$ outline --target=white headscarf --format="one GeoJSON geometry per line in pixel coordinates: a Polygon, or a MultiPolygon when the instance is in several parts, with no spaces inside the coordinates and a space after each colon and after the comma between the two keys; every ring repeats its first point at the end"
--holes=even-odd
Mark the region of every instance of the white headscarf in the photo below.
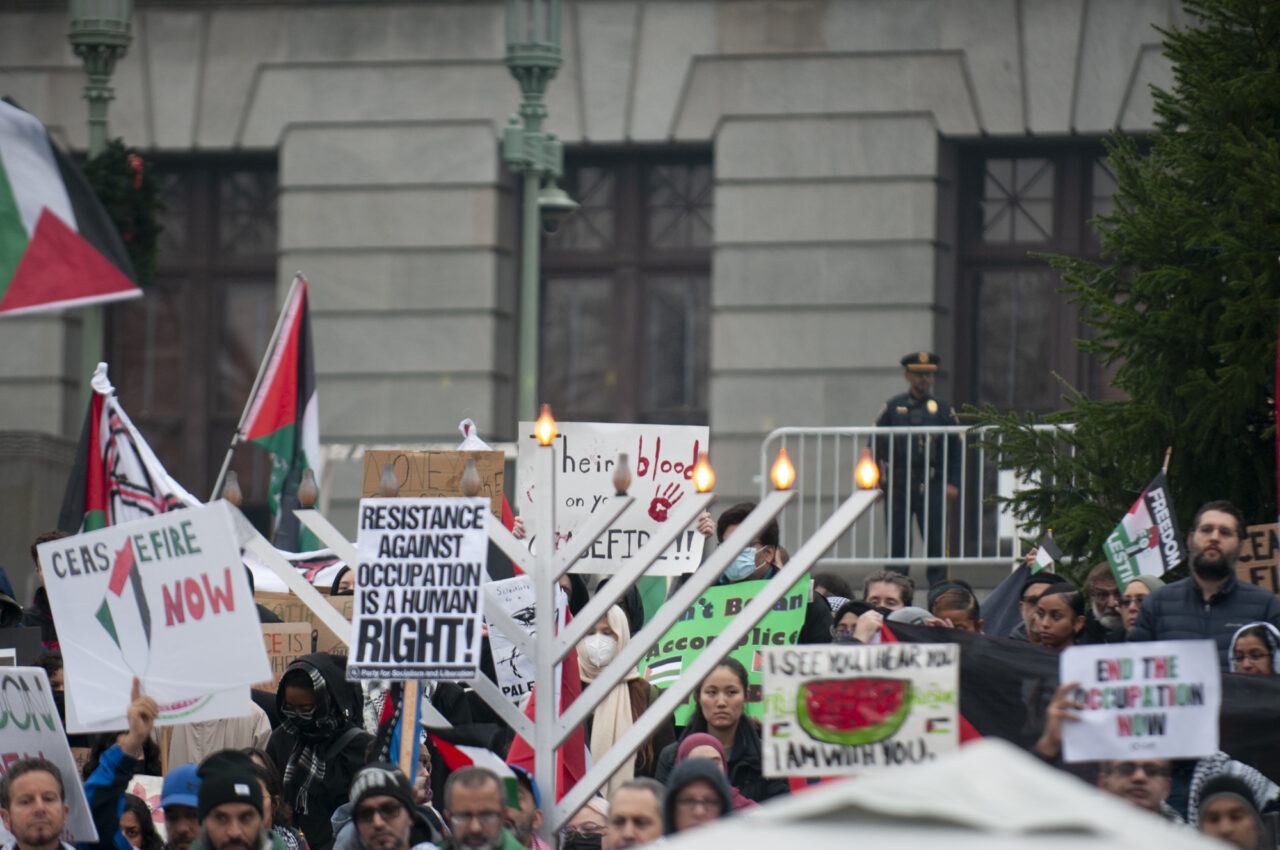
{"type": "MultiPolygon", "coordinates": [[[[638,670],[633,668],[594,710],[589,748],[594,762],[600,761],[617,740],[631,728],[634,722],[628,681],[640,678],[638,670]]],[[[616,637],[619,653],[630,643],[630,631],[627,617],[619,606],[615,605],[610,607],[605,616],[606,621],[616,637]]],[[[601,791],[608,798],[619,785],[634,778],[635,758],[627,760],[613,775],[601,791]]],[[[580,642],[577,648],[580,680],[586,685],[592,683],[603,669],[590,661],[580,642]]]]}

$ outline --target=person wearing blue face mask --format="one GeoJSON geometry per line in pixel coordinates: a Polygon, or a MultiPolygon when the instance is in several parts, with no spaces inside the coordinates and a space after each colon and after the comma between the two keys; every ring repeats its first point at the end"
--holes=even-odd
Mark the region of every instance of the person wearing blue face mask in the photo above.
{"type": "MultiPolygon", "coordinates": [[[[766,525],[748,547],[738,554],[718,582],[724,584],[773,578],[789,558],[779,543],[779,524],[774,520],[766,525]]],[[[831,642],[832,613],[824,598],[812,593],[806,608],[805,622],[799,637],[799,643],[827,643],[831,642]]],[[[756,507],[756,503],[741,503],[725,510],[716,521],[716,542],[723,542],[756,507]]]]}

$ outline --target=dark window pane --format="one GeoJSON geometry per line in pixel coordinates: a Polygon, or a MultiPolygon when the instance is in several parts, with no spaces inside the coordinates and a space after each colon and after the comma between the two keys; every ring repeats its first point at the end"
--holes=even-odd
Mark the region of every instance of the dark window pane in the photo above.
{"type": "Polygon", "coordinates": [[[709,281],[706,277],[652,278],[647,282],[646,323],[644,345],[647,362],[644,405],[651,415],[666,414],[666,419],[701,408],[706,395],[708,356],[708,309],[709,281]]]}
{"type": "Polygon", "coordinates": [[[1060,317],[1064,314],[1061,296],[1056,291],[1059,285],[1059,277],[1051,271],[982,272],[978,286],[977,373],[980,402],[991,402],[1002,408],[1045,412],[1061,408],[1061,386],[1052,373],[1058,368],[1059,341],[1062,333],[1072,330],[1061,326],[1060,317]]]}
{"type": "Polygon", "coordinates": [[[578,209],[549,240],[549,248],[558,251],[575,251],[594,252],[607,250],[615,244],[615,204],[617,176],[613,169],[597,166],[583,166],[570,171],[566,184],[570,193],[579,205],[578,209]]]}
{"type": "Polygon", "coordinates": [[[611,412],[619,378],[615,358],[617,343],[612,325],[614,286],[610,278],[547,279],[544,285],[542,354],[540,359],[543,394],[551,401],[553,409],[569,412],[611,412]]]}
{"type": "Polygon", "coordinates": [[[173,281],[161,279],[147,291],[145,297],[114,307],[116,345],[110,375],[117,385],[118,395],[132,418],[181,414],[183,409],[180,387],[183,365],[183,328],[180,291],[173,281]]]}
{"type": "Polygon", "coordinates": [[[217,354],[217,412],[238,414],[246,402],[276,320],[276,309],[273,282],[269,279],[252,282],[230,282],[225,285],[220,333],[222,341],[217,354]]]}
{"type": "Polygon", "coordinates": [[[655,250],[710,247],[712,240],[713,179],[710,164],[690,165],[658,165],[649,170],[647,185],[647,218],[648,246],[655,250]]]}
{"type": "Polygon", "coordinates": [[[162,263],[172,257],[180,256],[187,250],[189,239],[190,197],[192,190],[192,182],[190,173],[168,172],[159,171],[156,176],[160,192],[160,199],[164,208],[157,214],[158,222],[163,227],[158,239],[158,257],[162,263]]]}
{"type": "Polygon", "coordinates": [[[235,255],[257,255],[274,253],[277,242],[277,218],[276,209],[277,185],[275,169],[229,171],[221,175],[219,181],[219,247],[222,252],[235,255]]]}
{"type": "Polygon", "coordinates": [[[1054,190],[1055,170],[1052,160],[1041,158],[989,158],[984,161],[982,196],[979,201],[982,212],[982,234],[984,242],[990,244],[1048,242],[1054,237],[1054,190]]]}

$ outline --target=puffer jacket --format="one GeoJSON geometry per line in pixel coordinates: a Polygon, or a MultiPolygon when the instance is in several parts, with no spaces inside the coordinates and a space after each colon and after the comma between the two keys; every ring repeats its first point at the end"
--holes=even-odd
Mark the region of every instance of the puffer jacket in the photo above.
{"type": "Polygon", "coordinates": [[[1144,601],[1136,624],[1127,637],[1131,641],[1213,639],[1218,645],[1222,669],[1228,669],[1228,652],[1232,636],[1241,626],[1254,622],[1265,622],[1280,627],[1280,599],[1270,592],[1258,586],[1240,582],[1232,575],[1207,602],[1193,577],[1185,578],[1155,590],[1144,601]]]}

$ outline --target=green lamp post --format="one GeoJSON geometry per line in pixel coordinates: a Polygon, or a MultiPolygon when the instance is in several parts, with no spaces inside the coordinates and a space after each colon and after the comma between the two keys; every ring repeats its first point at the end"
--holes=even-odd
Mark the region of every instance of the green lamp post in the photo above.
{"type": "Polygon", "coordinates": [[[133,0],[70,0],[70,25],[68,38],[77,56],[82,60],[89,78],[84,90],[84,97],[89,103],[89,156],[96,156],[105,148],[107,139],[107,121],[108,103],[115,97],[110,81],[116,62],[125,54],[131,41],[131,21],[133,0]]]}
{"type": "MultiPolygon", "coordinates": [[[[84,89],[84,98],[89,102],[89,157],[97,156],[106,148],[108,135],[107,117],[109,102],[115,97],[110,81],[116,63],[126,52],[131,41],[131,23],[133,0],[70,0],[68,38],[76,55],[83,61],[89,80],[84,89]]],[[[92,374],[103,354],[104,336],[103,330],[104,314],[102,307],[90,307],[82,309],[81,384],[81,400],[86,405],[93,392],[87,377],[92,374]]]]}
{"type": "Polygon", "coordinates": [[[562,64],[560,46],[561,0],[506,0],[506,65],[520,86],[523,101],[518,114],[512,116],[503,136],[503,159],[522,180],[521,285],[519,335],[519,369],[517,415],[532,420],[537,416],[540,280],[539,269],[540,227],[551,234],[578,206],[554,183],[563,173],[563,144],[541,128],[548,112],[543,100],[548,84],[562,64]]]}

